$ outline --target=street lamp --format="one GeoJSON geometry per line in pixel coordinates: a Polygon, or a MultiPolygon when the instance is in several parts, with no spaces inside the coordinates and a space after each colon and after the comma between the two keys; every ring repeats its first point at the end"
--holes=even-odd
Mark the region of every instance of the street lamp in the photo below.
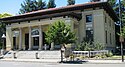
{"type": "Polygon", "coordinates": [[[4,49],[5,39],[6,37],[4,33],[2,36],[3,42],[2,49],[4,49]]]}
{"type": "Polygon", "coordinates": [[[64,48],[61,48],[61,64],[63,61],[63,54],[65,50],[64,48]]]}
{"type": "MultiPolygon", "coordinates": [[[[122,22],[121,9],[121,0],[119,0],[119,16],[120,28],[120,34],[122,31],[122,22]]],[[[124,62],[124,58],[123,49],[123,44],[122,44],[124,41],[123,35],[120,36],[121,49],[122,62],[124,62]]]]}
{"type": "Polygon", "coordinates": [[[4,54],[4,49],[5,39],[6,37],[4,33],[2,36],[3,43],[2,45],[2,49],[1,52],[3,56],[4,54]]]}

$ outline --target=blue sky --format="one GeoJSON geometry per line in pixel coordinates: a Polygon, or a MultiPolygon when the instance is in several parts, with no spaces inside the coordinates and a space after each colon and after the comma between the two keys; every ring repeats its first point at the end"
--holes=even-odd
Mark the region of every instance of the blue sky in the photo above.
{"type": "MultiPolygon", "coordinates": [[[[13,15],[19,14],[18,13],[18,12],[20,8],[20,4],[25,0],[7,0],[9,1],[5,0],[0,0],[0,13],[9,13],[13,15]]],[[[67,0],[55,0],[56,2],[57,7],[63,6],[67,5],[67,0]]],[[[79,4],[90,1],[88,0],[76,0],[76,4],[79,4]]],[[[47,0],[42,0],[47,2],[49,1],[47,0]]]]}

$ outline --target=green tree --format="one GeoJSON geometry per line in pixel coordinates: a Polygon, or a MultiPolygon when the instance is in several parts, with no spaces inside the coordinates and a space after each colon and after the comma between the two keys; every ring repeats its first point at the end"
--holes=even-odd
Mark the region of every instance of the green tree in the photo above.
{"type": "MultiPolygon", "coordinates": [[[[3,32],[5,35],[6,27],[5,29],[6,25],[5,24],[0,22],[0,49],[2,45],[2,41],[1,43],[2,39],[1,41],[2,37],[1,39],[3,32]]],[[[4,14],[0,14],[0,18],[3,18],[8,17],[13,15],[6,13],[2,13],[4,14]]]]}
{"type": "Polygon", "coordinates": [[[48,43],[52,43],[53,42],[57,44],[59,44],[65,48],[66,48],[65,45],[65,44],[74,43],[75,43],[76,39],[75,33],[73,32],[71,32],[70,28],[71,30],[70,26],[65,24],[65,22],[60,20],[61,21],[57,21],[51,25],[49,27],[48,31],[46,33],[46,38],[45,38],[48,43]]]}
{"type": "Polygon", "coordinates": [[[32,0],[34,1],[30,0],[25,0],[22,4],[21,2],[21,7],[19,13],[19,14],[23,14],[29,12],[36,11],[41,9],[45,9],[46,7],[46,3],[41,0],[32,0]]]}
{"type": "Polygon", "coordinates": [[[68,4],[66,5],[74,5],[75,4],[75,0],[67,0],[68,4]]]}
{"type": "MultiPolygon", "coordinates": [[[[116,2],[116,0],[110,0],[107,2],[109,2],[117,15],[119,18],[119,2],[116,2]]],[[[125,1],[123,0],[121,2],[121,9],[122,19],[121,19],[123,23],[124,26],[125,24],[124,25],[125,22],[125,1]]]]}
{"type": "MultiPolygon", "coordinates": [[[[119,43],[119,35],[121,37],[125,35],[124,33],[125,30],[122,29],[122,31],[120,31],[120,29],[119,29],[121,23],[118,22],[116,23],[116,31],[115,32],[116,32],[116,37],[118,37],[116,38],[117,41],[116,41],[116,44],[119,44],[117,46],[120,47],[120,43],[119,43]],[[119,33],[119,34],[118,33],[119,33]],[[118,35],[117,35],[118,34],[118,35]]],[[[121,20],[122,21],[122,26],[124,28],[125,25],[125,0],[121,0],[120,4],[121,3],[121,15],[122,15],[121,20]]],[[[109,0],[109,2],[117,15],[120,18],[119,16],[119,2],[117,2],[115,0],[109,0]]],[[[124,46],[125,47],[125,46],[124,46]]]]}
{"type": "Polygon", "coordinates": [[[56,7],[55,0],[49,0],[48,5],[47,3],[47,8],[55,8],[56,7]]]}
{"type": "Polygon", "coordinates": [[[108,0],[109,4],[113,7],[115,6],[116,2],[116,0],[108,0]]]}
{"type": "Polygon", "coordinates": [[[46,9],[47,8],[45,0],[44,3],[42,0],[38,0],[37,5],[37,7],[38,5],[37,10],[46,9]]]}

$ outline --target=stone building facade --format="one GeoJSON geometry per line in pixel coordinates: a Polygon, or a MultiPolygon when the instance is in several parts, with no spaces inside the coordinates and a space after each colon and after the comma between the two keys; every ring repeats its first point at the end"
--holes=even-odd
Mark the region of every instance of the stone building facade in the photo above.
{"type": "Polygon", "coordinates": [[[0,19],[1,22],[6,23],[6,50],[16,49],[19,50],[34,50],[32,49],[39,50],[43,50],[44,42],[45,39],[44,34],[47,30],[49,25],[58,20],[62,20],[71,25],[71,30],[76,32],[76,36],[78,37],[77,43],[79,43],[83,41],[83,38],[85,38],[92,41],[101,43],[106,45],[106,49],[112,50],[113,49],[116,47],[115,40],[115,22],[119,21],[118,20],[118,18],[111,7],[107,2],[88,2],[88,3],[73,5],[56,8],[52,8],[48,9],[40,10],[24,14],[0,19]]]}

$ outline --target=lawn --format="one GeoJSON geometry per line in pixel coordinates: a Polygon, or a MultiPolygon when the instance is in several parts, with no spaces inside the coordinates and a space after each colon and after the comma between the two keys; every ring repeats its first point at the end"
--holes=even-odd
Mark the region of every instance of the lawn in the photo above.
{"type": "MultiPolygon", "coordinates": [[[[121,56],[117,56],[115,55],[111,57],[108,57],[108,59],[121,59],[121,56]]],[[[125,54],[124,57],[125,59],[125,54]]]]}

